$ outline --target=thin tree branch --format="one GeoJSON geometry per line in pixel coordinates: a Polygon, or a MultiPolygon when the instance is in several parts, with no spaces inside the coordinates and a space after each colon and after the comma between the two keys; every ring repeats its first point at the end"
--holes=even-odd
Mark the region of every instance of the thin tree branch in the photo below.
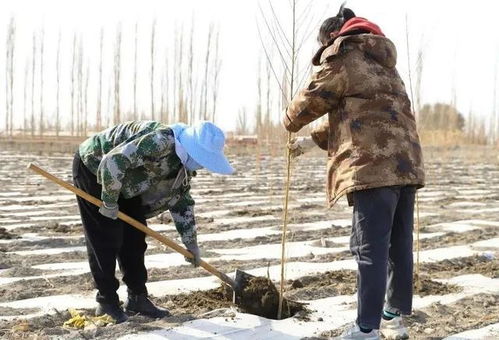
{"type": "Polygon", "coordinates": [[[306,70],[302,70],[302,76],[299,82],[295,91],[295,93],[293,93],[293,96],[297,93],[299,89],[301,89],[305,81],[308,77],[309,76],[312,69],[312,64],[310,63],[308,63],[305,69],[306,70]]]}
{"type": "MultiPolygon", "coordinates": [[[[263,21],[268,31],[270,36],[272,39],[276,47],[281,58],[282,62],[286,69],[286,72],[291,73],[291,72],[286,61],[286,59],[283,55],[281,48],[279,47],[280,45],[275,36],[272,29],[269,24],[265,15],[262,8],[260,6],[261,17],[262,15],[263,21]]],[[[285,48],[285,52],[287,53],[289,58],[291,58],[291,54],[285,48]]]]}
{"type": "MultiPolygon", "coordinates": [[[[282,36],[288,45],[289,48],[291,48],[291,43],[287,37],[284,30],[283,29],[279,19],[277,16],[273,6],[271,2],[271,0],[268,0],[268,3],[271,10],[271,12],[275,22],[279,29],[279,34],[280,32],[282,36]]],[[[259,2],[259,7],[261,8],[260,4],[259,2]]]]}
{"type": "Polygon", "coordinates": [[[257,23],[257,28],[261,44],[268,63],[278,85],[281,93],[283,95],[285,95],[285,91],[283,89],[282,85],[279,80],[279,77],[278,77],[273,64],[269,55],[263,39],[261,33],[259,25],[257,23]]]}

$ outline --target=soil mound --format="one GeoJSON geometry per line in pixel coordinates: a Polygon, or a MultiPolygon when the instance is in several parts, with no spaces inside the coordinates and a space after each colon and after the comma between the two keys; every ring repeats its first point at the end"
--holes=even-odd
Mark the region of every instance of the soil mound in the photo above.
{"type": "MultiPolygon", "coordinates": [[[[269,279],[262,277],[255,277],[250,279],[240,294],[240,306],[245,312],[272,319],[277,319],[279,300],[279,294],[274,284],[269,279]]],[[[281,318],[288,318],[305,309],[303,304],[295,302],[284,298],[281,318]]]]}
{"type": "Polygon", "coordinates": [[[290,282],[290,287],[288,291],[287,296],[294,299],[303,300],[311,300],[340,295],[350,295],[356,293],[356,272],[349,270],[339,270],[337,271],[330,271],[316,275],[310,275],[299,278],[290,282]]]}
{"type": "Polygon", "coordinates": [[[200,314],[215,309],[233,307],[232,298],[232,294],[223,286],[218,287],[218,288],[205,291],[197,291],[187,294],[183,294],[171,296],[168,298],[175,306],[175,308],[188,309],[193,314],[200,314]]]}
{"type": "Polygon", "coordinates": [[[421,279],[418,288],[418,283],[415,277],[414,282],[414,293],[421,296],[421,297],[429,295],[443,295],[460,292],[461,288],[455,285],[437,282],[430,279],[426,277],[421,277],[421,279]]]}
{"type": "MultiPolygon", "coordinates": [[[[205,291],[198,291],[187,294],[181,294],[158,299],[159,303],[171,305],[170,311],[188,312],[193,315],[200,315],[209,311],[223,308],[238,307],[244,312],[272,319],[276,319],[278,310],[279,298],[279,293],[272,281],[266,278],[260,277],[254,277],[248,281],[244,288],[238,295],[237,303],[233,304],[233,293],[231,289],[224,286],[205,291]]],[[[291,317],[301,311],[307,312],[304,304],[286,299],[283,302],[282,318],[286,318],[291,317]]]]}

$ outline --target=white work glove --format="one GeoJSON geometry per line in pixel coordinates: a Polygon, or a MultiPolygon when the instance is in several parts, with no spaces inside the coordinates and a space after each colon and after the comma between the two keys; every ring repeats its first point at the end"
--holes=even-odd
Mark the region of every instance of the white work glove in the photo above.
{"type": "Polygon", "coordinates": [[[311,137],[298,137],[294,139],[287,145],[290,152],[291,158],[295,158],[311,150],[315,145],[315,144],[311,137]]]}
{"type": "Polygon", "coordinates": [[[119,208],[117,204],[113,204],[109,205],[104,202],[103,202],[102,206],[99,209],[99,213],[106,217],[107,217],[114,220],[117,219],[119,208]]]}
{"type": "Polygon", "coordinates": [[[200,263],[201,259],[200,256],[200,250],[197,244],[198,243],[189,243],[191,244],[186,244],[186,248],[193,254],[194,258],[191,258],[185,257],[185,260],[190,263],[193,264],[194,267],[198,267],[200,263]]]}

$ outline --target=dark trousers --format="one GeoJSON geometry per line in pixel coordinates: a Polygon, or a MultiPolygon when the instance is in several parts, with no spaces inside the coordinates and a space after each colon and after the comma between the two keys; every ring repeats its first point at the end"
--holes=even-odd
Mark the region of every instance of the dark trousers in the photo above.
{"type": "Polygon", "coordinates": [[[350,249],[357,260],[358,268],[357,284],[358,288],[358,313],[357,322],[362,328],[379,329],[386,292],[386,300],[384,309],[393,313],[410,314],[412,309],[413,241],[413,217],[415,194],[415,186],[391,186],[353,192],[354,208],[350,249]]]}
{"type": "MultiPolygon", "coordinates": [[[[117,292],[120,283],[115,276],[116,264],[117,260],[129,293],[138,294],[147,293],[145,284],[147,280],[147,273],[144,263],[144,256],[147,246],[144,233],[118,219],[113,220],[100,214],[96,206],[77,196],[78,204],[82,220],[85,236],[90,268],[98,292],[96,300],[101,303],[119,303],[117,292]]],[[[75,186],[95,197],[100,199],[102,189],[95,176],[84,164],[77,153],[74,158],[73,165],[73,178],[75,186]]],[[[118,202],[120,210],[126,214],[145,224],[146,220],[140,204],[139,198],[125,199],[121,197],[118,202]]]]}

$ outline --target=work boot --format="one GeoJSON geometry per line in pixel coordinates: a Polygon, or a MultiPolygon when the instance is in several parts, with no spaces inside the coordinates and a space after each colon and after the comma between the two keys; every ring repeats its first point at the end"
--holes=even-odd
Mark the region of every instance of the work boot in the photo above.
{"type": "Polygon", "coordinates": [[[402,317],[398,316],[390,320],[386,320],[382,319],[381,321],[380,332],[386,340],[397,340],[408,339],[409,337],[407,328],[403,324],[402,317]]]}
{"type": "Polygon", "coordinates": [[[378,340],[380,339],[379,335],[378,330],[372,329],[369,333],[365,333],[361,331],[359,326],[355,323],[350,327],[339,337],[338,337],[334,339],[345,340],[378,340]]]}
{"type": "Polygon", "coordinates": [[[147,316],[153,318],[161,318],[166,317],[171,315],[169,311],[163,308],[156,307],[152,302],[148,299],[147,294],[129,294],[124,306],[127,313],[139,314],[147,316]]]}
{"type": "Polygon", "coordinates": [[[123,309],[117,304],[105,303],[98,303],[95,313],[96,316],[100,316],[106,314],[108,315],[115,320],[116,324],[118,324],[124,322],[128,320],[128,316],[124,313],[123,309]]]}

